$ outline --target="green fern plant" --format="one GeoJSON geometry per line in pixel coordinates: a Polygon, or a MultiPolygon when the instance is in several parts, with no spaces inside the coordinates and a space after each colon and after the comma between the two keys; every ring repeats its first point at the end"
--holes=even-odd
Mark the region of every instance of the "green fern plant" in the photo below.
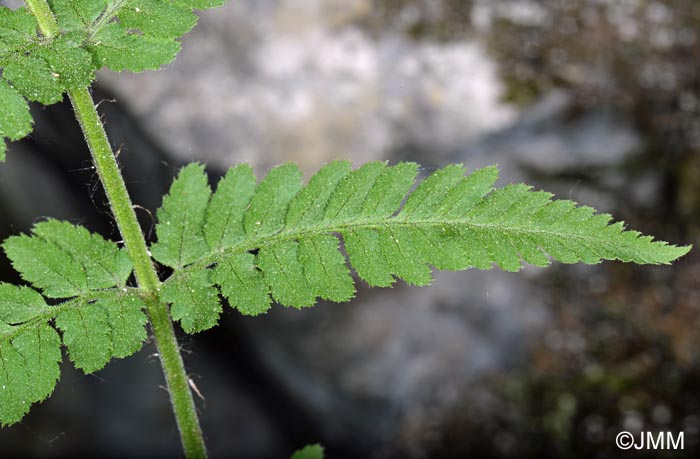
{"type": "MultiPolygon", "coordinates": [[[[304,186],[298,166],[288,163],[272,169],[259,183],[248,165],[232,167],[213,192],[201,164],[191,164],[180,171],[157,214],[157,242],[148,248],[138,224],[115,158],[88,89],[98,68],[137,71],[158,68],[174,59],[179,49],[179,38],[195,25],[197,17],[191,10],[220,6],[224,0],[26,0],[27,9],[0,8],[0,135],[14,141],[30,133],[32,122],[27,101],[51,104],[69,95],[124,241],[124,247],[69,223],[50,220],[36,224],[29,235],[11,236],[1,246],[27,285],[0,284],[0,422],[5,426],[19,421],[33,404],[49,397],[58,379],[62,345],[77,368],[89,374],[103,368],[110,359],[126,357],[141,349],[148,323],[160,356],[186,456],[205,457],[206,449],[173,328],[174,320],[189,334],[215,327],[223,309],[221,298],[244,315],[267,313],[273,302],[296,308],[310,307],[320,299],[340,302],[352,299],[356,286],[349,267],[370,286],[388,287],[399,278],[412,285],[429,285],[432,269],[461,270],[469,268],[519,270],[523,263],[545,267],[552,259],[567,263],[617,260],[646,264],[667,264],[691,250],[656,241],[611,221],[611,217],[520,184],[494,189],[498,169],[490,167],[467,173],[462,165],[449,165],[417,183],[417,164],[372,162],[353,170],[349,161],[327,163],[304,186]],[[173,269],[168,279],[158,278],[155,262],[173,269]]],[[[322,457],[322,448],[316,444],[298,452],[299,457],[322,457]]],[[[6,142],[0,142],[0,160],[5,158],[6,142]]]]}

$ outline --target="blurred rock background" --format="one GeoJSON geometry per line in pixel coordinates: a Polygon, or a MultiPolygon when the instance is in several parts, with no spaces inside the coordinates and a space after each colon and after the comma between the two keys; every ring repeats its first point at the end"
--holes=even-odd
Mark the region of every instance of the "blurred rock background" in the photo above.
{"type": "MultiPolygon", "coordinates": [[[[165,71],[137,75],[101,73],[96,94],[131,188],[145,230],[152,236],[152,215],[178,166],[192,160],[207,162],[213,180],[236,162],[250,161],[261,174],[276,163],[292,159],[310,175],[329,159],[418,161],[426,174],[452,161],[472,168],[499,163],[503,184],[520,180],[603,210],[646,232],[676,243],[697,243],[700,210],[700,4],[692,0],[388,0],[383,2],[326,0],[240,0],[201,15],[200,26],[184,39],[182,55],[165,71]]],[[[228,310],[219,328],[196,337],[181,336],[187,366],[203,398],[199,406],[212,457],[284,458],[299,445],[324,442],[331,458],[530,457],[622,457],[613,440],[619,430],[685,431],[685,451],[655,451],[652,457],[695,457],[699,448],[700,412],[699,388],[700,261],[696,250],[671,267],[634,267],[610,262],[592,267],[556,265],[546,270],[526,268],[520,273],[487,272],[437,273],[431,288],[366,289],[360,282],[357,298],[349,304],[323,304],[304,312],[276,308],[263,318],[243,318],[228,310]]],[[[17,425],[0,431],[4,456],[177,457],[178,439],[153,346],[149,344],[136,357],[112,363],[94,376],[83,376],[66,363],[56,393],[17,425]]],[[[11,145],[7,163],[0,166],[0,235],[26,231],[38,217],[67,218],[118,239],[68,104],[35,109],[36,129],[29,139],[11,145]]],[[[0,264],[3,280],[17,280],[4,257],[0,264]]]]}

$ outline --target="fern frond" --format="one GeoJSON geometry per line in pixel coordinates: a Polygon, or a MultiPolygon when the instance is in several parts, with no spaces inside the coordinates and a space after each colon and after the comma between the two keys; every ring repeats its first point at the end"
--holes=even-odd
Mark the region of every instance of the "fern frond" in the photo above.
{"type": "Polygon", "coordinates": [[[106,66],[115,71],[127,70],[134,72],[156,69],[172,61],[180,50],[179,38],[192,29],[198,20],[193,10],[210,8],[223,5],[224,0],[205,1],[189,0],[51,0],[51,5],[63,34],[74,34],[79,37],[84,47],[91,55],[96,68],[106,66]]]}
{"type": "Polygon", "coordinates": [[[31,132],[32,121],[26,100],[39,102],[46,105],[59,102],[67,91],[83,89],[94,81],[96,70],[106,67],[116,71],[128,70],[134,72],[156,69],[173,61],[180,49],[179,39],[196,25],[197,17],[193,10],[221,6],[225,0],[50,0],[50,5],[61,31],[49,38],[39,33],[37,19],[25,8],[12,9],[0,6],[0,161],[4,161],[6,148],[4,139],[19,140],[31,132]]]}
{"type": "Polygon", "coordinates": [[[341,238],[351,266],[368,285],[388,287],[398,279],[420,286],[432,282],[431,268],[450,270],[501,268],[508,271],[518,271],[524,263],[546,267],[552,259],[567,263],[597,263],[604,259],[647,264],[666,264],[686,254],[691,247],[677,247],[625,229],[621,222],[611,224],[611,216],[566,200],[551,200],[553,195],[519,184],[493,190],[499,173],[495,167],[482,168],[466,176],[462,165],[451,165],[422,180],[412,192],[418,169],[415,163],[402,163],[390,167],[381,162],[368,163],[353,171],[347,161],[335,161],[321,168],[304,187],[298,167],[289,163],[273,169],[257,186],[249,166],[238,166],[230,170],[212,195],[202,166],[194,164],[183,168],[164,200],[156,229],[159,239],[153,250],[154,257],[175,270],[164,285],[165,299],[173,303],[186,331],[198,331],[215,325],[221,310],[216,305],[217,288],[243,314],[256,315],[268,310],[273,300],[285,306],[301,308],[313,305],[320,298],[338,302],[350,300],[356,290],[340,245],[341,238]]]}
{"type": "Polygon", "coordinates": [[[144,306],[138,296],[131,291],[111,290],[96,291],[64,302],[55,306],[48,306],[41,295],[31,288],[0,283],[0,425],[7,425],[19,421],[28,411],[32,403],[41,401],[50,395],[59,377],[60,347],[62,341],[76,365],[87,373],[101,369],[111,357],[125,357],[139,350],[146,337],[144,306]],[[55,319],[56,327],[63,332],[63,340],[51,324],[55,319]]]}
{"type": "Polygon", "coordinates": [[[147,320],[143,310],[145,306],[137,295],[120,294],[116,293],[90,301],[79,301],[78,306],[57,314],[55,320],[56,327],[63,332],[63,342],[75,366],[87,373],[92,373],[103,368],[114,357],[119,358],[131,355],[141,348],[142,342],[146,339],[145,324],[147,320]]]}
{"type": "Polygon", "coordinates": [[[9,237],[2,245],[14,268],[22,275],[23,279],[43,290],[44,295],[50,298],[65,298],[85,294],[89,291],[114,287],[124,287],[133,269],[132,263],[125,250],[82,227],[55,220],[49,220],[35,225],[32,230],[33,236],[23,235],[9,237]]]}
{"type": "Polygon", "coordinates": [[[205,215],[211,192],[207,178],[202,167],[198,165],[184,169],[170,190],[157,214],[159,222],[159,241],[151,247],[151,252],[154,258],[165,265],[178,269],[199,259],[208,253],[209,247],[204,237],[203,227],[205,215]]]}
{"type": "Polygon", "coordinates": [[[43,291],[46,297],[66,300],[55,306],[49,306],[39,292],[29,287],[0,283],[0,424],[10,424],[20,420],[32,404],[46,398],[52,391],[59,376],[60,346],[64,343],[75,366],[88,373],[100,370],[112,357],[125,357],[138,351],[146,338],[144,304],[134,289],[125,287],[132,270],[132,264],[125,251],[115,244],[70,223],[49,220],[35,225],[31,235],[12,236],[3,243],[5,252],[24,279],[43,291]]]}
{"type": "Polygon", "coordinates": [[[32,402],[43,400],[52,392],[59,375],[58,363],[61,358],[59,337],[55,330],[47,325],[45,321],[36,321],[36,317],[42,317],[49,309],[41,295],[29,288],[0,283],[0,423],[7,424],[18,421],[28,410],[32,402]],[[23,323],[28,325],[22,326],[15,325],[23,323]]]}
{"type": "Polygon", "coordinates": [[[217,322],[222,309],[218,299],[217,291],[211,287],[213,286],[206,269],[199,272],[193,273],[181,282],[168,284],[162,288],[160,298],[164,301],[171,303],[171,315],[174,320],[179,320],[184,330],[190,333],[201,331],[213,327],[217,322]]]}

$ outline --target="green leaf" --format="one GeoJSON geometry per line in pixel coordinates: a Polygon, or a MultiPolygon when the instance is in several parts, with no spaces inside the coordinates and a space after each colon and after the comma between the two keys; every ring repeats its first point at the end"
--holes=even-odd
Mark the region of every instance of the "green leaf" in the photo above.
{"type": "Polygon", "coordinates": [[[354,295],[355,291],[354,284],[344,257],[339,250],[339,242],[336,236],[326,234],[299,238],[298,259],[302,266],[307,283],[311,288],[314,296],[337,302],[349,301],[354,295]]]}
{"type": "Polygon", "coordinates": [[[46,296],[54,298],[65,298],[75,296],[87,291],[87,280],[80,264],[59,247],[38,237],[31,237],[24,235],[10,237],[4,242],[3,247],[7,256],[12,262],[14,268],[21,273],[23,279],[42,289],[46,296]]]}
{"type": "MultiPolygon", "coordinates": [[[[0,11],[0,68],[2,76],[0,80],[0,136],[16,141],[30,133],[32,121],[25,98],[45,104],[51,104],[61,100],[66,90],[81,88],[90,84],[94,78],[94,70],[90,54],[83,48],[83,37],[73,34],[59,35],[51,41],[37,35],[37,21],[24,7],[14,11],[2,7],[0,11]]],[[[4,159],[6,147],[0,140],[0,160],[4,159]]]]}
{"type": "Polygon", "coordinates": [[[171,304],[171,314],[173,319],[180,321],[182,328],[189,333],[196,333],[210,328],[216,325],[222,309],[218,296],[217,291],[209,277],[209,270],[202,270],[193,273],[180,282],[166,284],[161,291],[161,299],[171,304]]]}
{"type": "Polygon", "coordinates": [[[288,163],[283,165],[273,168],[259,185],[244,216],[244,227],[248,236],[261,236],[279,231],[284,226],[287,209],[290,202],[302,187],[301,178],[301,172],[295,164],[288,163]]]}
{"type": "Polygon", "coordinates": [[[4,65],[3,77],[10,82],[25,97],[29,100],[38,102],[48,105],[58,102],[62,99],[63,89],[59,81],[58,75],[54,74],[46,60],[35,55],[35,53],[18,56],[4,65]]]}
{"type": "Polygon", "coordinates": [[[418,239],[420,228],[411,226],[398,226],[375,230],[378,234],[378,240],[384,254],[386,265],[391,273],[413,285],[427,285],[432,281],[431,270],[427,264],[429,260],[424,256],[426,247],[422,246],[418,239]]]}
{"type": "Polygon", "coordinates": [[[35,18],[27,9],[23,7],[13,10],[6,7],[0,7],[0,66],[6,54],[14,51],[34,41],[36,37],[37,22],[35,18]]]}
{"type": "Polygon", "coordinates": [[[353,171],[344,178],[333,191],[324,212],[324,220],[329,223],[340,223],[346,221],[351,221],[361,215],[365,202],[377,179],[384,171],[386,167],[385,163],[377,162],[370,162],[353,171]]]}
{"type": "Polygon", "coordinates": [[[48,308],[43,297],[38,292],[28,287],[11,285],[13,284],[0,283],[0,322],[9,325],[14,325],[23,323],[28,321],[40,314],[46,312],[48,308]]]}
{"type": "Polygon", "coordinates": [[[152,248],[152,253],[155,259],[168,266],[175,268],[180,268],[200,258],[209,252],[209,247],[204,237],[203,226],[208,203],[211,195],[211,191],[203,167],[198,164],[191,164],[180,171],[169,192],[164,198],[162,206],[157,212],[158,222],[156,229],[158,241],[152,248]]]}
{"type": "Polygon", "coordinates": [[[65,34],[54,39],[50,46],[40,47],[31,55],[42,59],[47,63],[52,78],[56,80],[62,91],[81,89],[89,85],[94,79],[94,68],[91,62],[91,57],[90,53],[81,47],[81,38],[73,34],[65,34]]]}
{"type": "MultiPolygon", "coordinates": [[[[193,233],[195,242],[203,228],[210,246],[187,259],[189,266],[177,268],[164,287],[184,292],[202,290],[209,299],[191,301],[190,311],[198,307],[209,312],[207,326],[215,323],[218,311],[211,284],[216,283],[231,305],[245,314],[255,315],[269,310],[270,296],[281,305],[299,308],[311,306],[320,298],[340,302],[352,298],[355,288],[338,237],[342,237],[349,262],[360,278],[373,286],[390,286],[399,278],[410,284],[427,285],[432,281],[432,268],[454,270],[471,268],[489,269],[496,265],[507,271],[517,271],[526,263],[544,267],[553,259],[566,263],[597,263],[606,258],[646,264],[667,264],[688,252],[691,247],[677,247],[625,229],[622,223],[610,224],[610,215],[596,215],[593,209],[567,201],[552,201],[552,195],[520,184],[493,190],[498,173],[495,167],[480,169],[466,176],[462,165],[451,165],[423,179],[411,193],[418,167],[411,162],[390,166],[379,162],[369,163],[351,172],[347,162],[337,161],[324,167],[302,188],[298,168],[291,164],[276,167],[255,188],[250,169],[241,165],[229,172],[209,205],[206,219],[194,218],[186,234],[193,233]],[[236,195],[238,185],[243,192],[236,195]]],[[[204,204],[208,195],[203,172],[197,167],[197,185],[191,188],[204,204]]],[[[188,205],[184,198],[174,198],[167,206],[180,209],[201,207],[188,205]]],[[[183,311],[185,300],[172,297],[182,303],[173,309],[183,311]]],[[[182,186],[177,178],[173,190],[182,186]]]]}
{"type": "Polygon", "coordinates": [[[28,410],[31,404],[43,400],[51,393],[59,376],[60,340],[56,332],[42,320],[42,316],[50,311],[42,296],[28,287],[18,287],[10,284],[0,283],[0,424],[5,425],[19,421],[28,410]]]}
{"type": "Polygon", "coordinates": [[[197,16],[188,9],[163,0],[130,0],[117,14],[121,25],[127,29],[137,29],[145,34],[165,38],[176,38],[182,36],[193,28],[197,21],[197,16]]]}
{"type": "Polygon", "coordinates": [[[144,306],[141,300],[134,295],[115,292],[113,294],[89,301],[79,301],[78,306],[66,310],[57,315],[55,321],[56,325],[63,333],[63,341],[75,366],[87,373],[92,373],[103,368],[112,357],[126,357],[138,351],[146,337],[145,330],[146,317],[142,310],[144,306]]]}
{"type": "Polygon", "coordinates": [[[54,329],[44,323],[40,323],[24,328],[18,333],[14,333],[14,327],[9,327],[0,323],[0,423],[5,426],[19,421],[28,411],[32,403],[39,402],[50,395],[59,377],[60,370],[58,364],[61,358],[60,345],[60,338],[54,329]],[[10,339],[5,339],[3,335],[15,335],[10,339]]]}
{"type": "Polygon", "coordinates": [[[98,19],[107,6],[107,0],[50,0],[50,5],[62,31],[67,32],[80,32],[87,33],[88,28],[98,19]]]}
{"type": "Polygon", "coordinates": [[[245,315],[258,315],[266,312],[270,309],[271,301],[269,290],[261,271],[255,265],[255,256],[249,253],[241,253],[227,258],[217,266],[212,273],[211,280],[221,286],[221,290],[231,306],[245,315]]]}
{"type": "Polygon", "coordinates": [[[451,189],[443,201],[439,203],[435,212],[435,217],[448,218],[455,218],[460,216],[464,209],[470,209],[492,190],[494,184],[498,178],[498,168],[495,166],[489,166],[475,171],[468,176],[451,189]]]}
{"type": "Polygon", "coordinates": [[[48,323],[54,318],[56,327],[63,331],[63,342],[76,366],[87,373],[99,370],[113,357],[125,357],[139,350],[146,337],[145,327],[146,317],[142,310],[144,306],[139,297],[127,291],[114,289],[101,291],[53,306],[48,306],[40,294],[28,287],[0,283],[0,423],[6,425],[19,421],[33,403],[43,400],[52,392],[59,375],[61,337],[48,323]]]}
{"type": "Polygon", "coordinates": [[[92,53],[96,68],[106,66],[115,71],[125,71],[140,72],[146,70],[155,70],[168,63],[172,62],[180,49],[179,42],[169,39],[156,38],[151,36],[133,34],[129,33],[117,23],[110,23],[95,34],[86,49],[92,53]]]}
{"type": "MultiPolygon", "coordinates": [[[[0,77],[0,138],[5,137],[11,140],[18,140],[28,134],[32,129],[32,120],[27,102],[16,90],[0,77]]],[[[4,141],[0,139],[0,161],[3,161],[5,156],[5,145],[4,141]]]]}
{"type": "Polygon", "coordinates": [[[217,7],[221,6],[226,3],[227,0],[173,0],[173,3],[179,6],[188,7],[194,9],[208,9],[217,7]]]}
{"type": "Polygon", "coordinates": [[[86,303],[82,307],[65,311],[56,317],[56,325],[63,333],[63,341],[67,348],[71,359],[77,368],[81,369],[86,373],[92,373],[104,367],[111,357],[111,331],[106,310],[99,303],[86,303]]]}
{"type": "Polygon", "coordinates": [[[255,191],[256,183],[252,168],[244,163],[229,170],[225,177],[220,181],[208,207],[206,214],[206,223],[204,229],[205,238],[211,250],[218,251],[227,246],[231,246],[244,239],[245,235],[243,224],[243,215],[255,191]]]}
{"type": "Polygon", "coordinates": [[[223,0],[179,0],[175,1],[161,0],[53,0],[51,3],[60,27],[62,31],[81,33],[86,47],[94,56],[94,62],[97,67],[107,66],[116,71],[128,70],[137,72],[143,70],[156,69],[173,61],[179,49],[179,38],[190,30],[197,23],[197,17],[191,10],[196,9],[205,9],[223,4],[223,0]]]}
{"type": "Polygon", "coordinates": [[[54,220],[50,220],[36,225],[32,228],[33,236],[20,235],[10,237],[2,245],[8,257],[25,280],[42,289],[45,295],[52,298],[66,298],[83,294],[91,290],[103,289],[116,286],[123,287],[132,270],[132,264],[125,251],[120,249],[112,242],[104,240],[101,236],[89,233],[85,228],[54,220]]]}
{"type": "Polygon", "coordinates": [[[298,252],[298,241],[282,241],[261,248],[257,258],[258,265],[263,272],[266,283],[271,286],[271,292],[274,299],[282,305],[300,308],[312,306],[316,299],[314,293],[305,276],[298,252]]]}
{"type": "Polygon", "coordinates": [[[357,228],[348,230],[343,233],[344,237],[346,250],[351,264],[359,276],[371,286],[380,287],[388,287],[394,283],[394,278],[388,264],[381,242],[378,232],[371,228],[357,228]]]}
{"type": "Polygon", "coordinates": [[[141,349],[143,342],[147,339],[145,326],[147,322],[147,318],[144,312],[145,306],[141,299],[134,295],[122,295],[108,297],[98,300],[98,304],[107,311],[107,320],[111,333],[111,353],[113,357],[118,358],[128,357],[141,349]]]}
{"type": "MultiPolygon", "coordinates": [[[[36,401],[43,400],[51,394],[60,375],[58,364],[61,360],[60,345],[60,340],[56,331],[46,324],[38,324],[25,330],[12,340],[11,344],[22,356],[25,362],[31,362],[31,368],[27,368],[32,378],[28,382],[26,390],[29,400],[36,401]]],[[[17,381],[12,382],[17,386],[17,381]]]]}
{"type": "Polygon", "coordinates": [[[86,27],[87,47],[93,54],[95,64],[99,67],[106,66],[115,71],[129,70],[135,72],[146,70],[154,70],[173,61],[180,48],[179,38],[194,27],[198,18],[191,10],[218,6],[222,2],[209,0],[201,1],[126,0],[119,2],[109,2],[103,14],[86,25],[88,17],[94,16],[94,10],[86,17],[77,17],[69,14],[60,24],[70,30],[86,27]]]}
{"type": "Polygon", "coordinates": [[[377,217],[384,217],[388,218],[394,214],[404,200],[407,193],[415,181],[418,169],[418,165],[414,163],[400,163],[396,165],[397,166],[385,168],[377,178],[366,198],[363,204],[361,215],[377,217]]]}
{"type": "Polygon", "coordinates": [[[322,167],[312,178],[307,185],[298,193],[291,202],[286,217],[286,225],[293,227],[299,227],[312,225],[322,218],[329,199],[338,184],[351,170],[351,165],[349,161],[334,161],[322,167]]]}
{"type": "Polygon", "coordinates": [[[50,220],[36,224],[32,230],[34,235],[56,245],[80,264],[86,276],[87,289],[101,289],[113,287],[124,287],[133,269],[132,263],[125,249],[120,249],[115,243],[106,240],[97,234],[91,233],[85,228],[81,226],[76,226],[66,222],[50,219],[50,220]]]}
{"type": "Polygon", "coordinates": [[[8,56],[4,61],[3,77],[11,83],[17,91],[29,100],[36,101],[48,105],[61,100],[64,92],[68,90],[82,88],[90,84],[94,78],[94,70],[89,53],[82,48],[82,39],[74,34],[66,34],[57,37],[48,44],[40,43],[33,44],[8,56]]]}
{"type": "Polygon", "coordinates": [[[173,61],[181,47],[179,39],[197,23],[197,17],[192,10],[215,7],[223,4],[224,0],[48,0],[61,32],[50,37],[39,34],[37,19],[25,8],[11,9],[0,6],[0,162],[5,160],[7,147],[3,138],[18,140],[30,133],[32,122],[25,99],[48,105],[62,100],[65,92],[87,87],[95,80],[95,71],[105,66],[116,71],[134,71],[155,70],[173,61]]]}
{"type": "Polygon", "coordinates": [[[291,459],[324,459],[324,448],[319,444],[315,444],[311,445],[308,445],[292,454],[291,459]]]}
{"type": "Polygon", "coordinates": [[[418,219],[432,216],[435,212],[440,204],[444,204],[448,193],[458,184],[463,180],[464,172],[464,168],[460,165],[454,164],[437,171],[423,181],[409,197],[401,211],[400,218],[407,219],[418,219]]]}

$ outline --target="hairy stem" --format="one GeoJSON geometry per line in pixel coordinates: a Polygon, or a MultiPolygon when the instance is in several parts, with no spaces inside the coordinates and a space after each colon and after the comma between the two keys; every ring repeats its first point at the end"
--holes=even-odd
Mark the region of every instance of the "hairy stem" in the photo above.
{"type": "Polygon", "coordinates": [[[146,303],[152,331],[159,353],[185,453],[188,458],[197,458],[206,457],[206,450],[192,395],[167,306],[157,298],[160,283],[154,268],[140,227],[137,220],[119,168],[89,91],[85,88],[77,91],[71,91],[69,95],[92,155],[94,163],[107,194],[111,208],[128,252],[134,264],[134,269],[139,286],[147,295],[149,299],[146,303]]]}
{"type": "MultiPolygon", "coordinates": [[[[152,261],[117,162],[88,88],[68,92],[69,96],[88,145],[97,171],[107,195],[111,209],[133,264],[138,285],[147,298],[146,305],[155,342],[157,346],[186,457],[191,458],[206,458],[206,449],[192,395],[167,305],[158,299],[160,283],[152,261]]],[[[61,32],[46,0],[25,0],[28,7],[36,17],[42,34],[50,38],[61,32]]]]}
{"type": "Polygon", "coordinates": [[[48,38],[52,37],[60,32],[58,24],[46,0],[24,0],[28,8],[36,18],[42,34],[48,38]]]}
{"type": "Polygon", "coordinates": [[[115,219],[130,257],[134,264],[134,269],[139,286],[149,294],[156,294],[159,287],[159,280],[154,268],[140,227],[135,215],[132,204],[115,158],[88,88],[69,92],[70,99],[92,155],[94,163],[105,190],[115,219]]]}

